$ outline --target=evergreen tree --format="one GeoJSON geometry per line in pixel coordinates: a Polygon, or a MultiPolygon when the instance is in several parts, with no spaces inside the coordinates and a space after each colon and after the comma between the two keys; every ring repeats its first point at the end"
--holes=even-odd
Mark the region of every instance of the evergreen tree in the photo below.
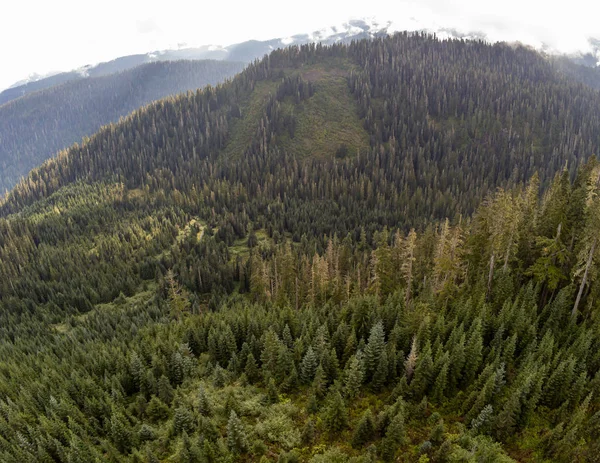
{"type": "Polygon", "coordinates": [[[327,404],[323,412],[323,416],[322,418],[327,430],[332,433],[336,434],[346,428],[348,424],[348,413],[343,399],[341,395],[338,391],[332,391],[327,398],[327,404]]]}
{"type": "Polygon", "coordinates": [[[129,426],[122,414],[116,413],[112,415],[110,422],[110,436],[117,449],[123,454],[127,454],[131,451],[132,441],[131,431],[129,426]]]}
{"type": "Polygon", "coordinates": [[[404,445],[406,438],[404,419],[402,412],[395,415],[387,429],[385,436],[381,443],[381,456],[384,461],[393,461],[396,453],[400,446],[404,445]]]}
{"type": "Polygon", "coordinates": [[[357,425],[353,434],[352,441],[352,446],[355,448],[361,448],[374,437],[375,429],[375,424],[373,415],[370,409],[367,409],[363,414],[357,425]]]}
{"type": "Polygon", "coordinates": [[[301,366],[301,378],[304,383],[310,383],[315,376],[317,369],[319,365],[318,359],[312,348],[313,347],[309,347],[302,361],[301,366]]]}
{"type": "Polygon", "coordinates": [[[373,376],[377,370],[381,361],[381,357],[385,348],[385,337],[383,323],[379,320],[372,328],[370,332],[368,343],[365,349],[364,355],[365,375],[368,380],[372,380],[373,376]]]}
{"type": "Polygon", "coordinates": [[[350,358],[344,375],[345,379],[345,394],[348,399],[352,399],[357,396],[363,381],[364,375],[364,371],[363,364],[360,358],[361,356],[354,356],[350,358]]]}
{"type": "Polygon", "coordinates": [[[231,410],[227,425],[227,445],[230,451],[237,454],[245,452],[247,448],[247,439],[246,432],[241,421],[234,410],[231,410]]]}
{"type": "Polygon", "coordinates": [[[279,401],[279,393],[275,384],[275,380],[271,377],[269,380],[267,388],[267,398],[268,402],[272,404],[280,402],[279,401]]]}
{"type": "Polygon", "coordinates": [[[249,382],[253,384],[260,379],[260,372],[254,355],[250,352],[247,357],[246,363],[244,371],[249,382]]]}

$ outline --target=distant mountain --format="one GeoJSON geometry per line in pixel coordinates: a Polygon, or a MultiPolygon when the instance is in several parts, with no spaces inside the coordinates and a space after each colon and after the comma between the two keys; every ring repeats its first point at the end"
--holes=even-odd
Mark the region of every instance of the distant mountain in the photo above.
{"type": "MultiPolygon", "coordinates": [[[[584,64],[585,60],[578,60],[564,55],[562,56],[551,56],[550,60],[559,71],[568,77],[596,89],[600,90],[600,67],[584,64]]],[[[589,58],[586,62],[590,63],[592,62],[589,58]]]]}
{"type": "MultiPolygon", "coordinates": [[[[400,31],[397,25],[390,21],[379,22],[373,19],[356,19],[308,33],[304,33],[262,41],[250,40],[228,46],[213,45],[156,51],[117,58],[111,61],[93,65],[87,65],[78,69],[14,85],[0,93],[0,105],[24,95],[68,81],[101,76],[123,71],[146,63],[159,61],[190,60],[224,60],[248,63],[261,58],[276,49],[280,49],[292,45],[301,45],[309,43],[320,43],[328,46],[337,43],[349,43],[354,40],[380,37],[400,31]]],[[[600,60],[600,40],[590,38],[590,44],[592,48],[591,52],[569,55],[558,55],[545,47],[541,50],[553,57],[565,58],[575,64],[595,68],[600,60]]],[[[453,28],[440,27],[434,30],[423,27],[420,32],[435,33],[441,38],[472,40],[487,40],[486,34],[480,31],[463,31],[453,28]]],[[[573,77],[589,72],[571,69],[568,73],[573,77]]],[[[595,80],[584,76],[583,81],[588,84],[595,80]]],[[[565,62],[563,67],[569,64],[565,62]]]]}
{"type": "Polygon", "coordinates": [[[94,65],[87,65],[75,70],[37,79],[20,85],[16,84],[0,93],[0,105],[30,93],[55,86],[68,81],[79,80],[89,77],[98,77],[124,71],[146,63],[161,61],[190,60],[223,60],[248,63],[260,58],[274,50],[292,45],[300,45],[315,42],[319,42],[328,45],[341,42],[348,43],[353,40],[383,36],[387,33],[390,23],[382,24],[373,21],[363,20],[353,20],[338,26],[331,27],[308,33],[262,41],[252,40],[224,47],[213,45],[158,51],[121,57],[111,61],[94,65]]]}
{"type": "MultiPolygon", "coordinates": [[[[102,126],[118,120],[132,111],[152,101],[171,95],[197,89],[209,84],[213,85],[223,81],[242,70],[245,64],[225,61],[166,61],[144,64],[122,72],[86,78],[79,77],[47,89],[35,92],[0,106],[0,193],[12,188],[21,177],[57,152],[95,132],[102,126]]],[[[121,59],[95,69],[91,76],[116,70],[123,66],[129,66],[135,61],[121,59]]]]}

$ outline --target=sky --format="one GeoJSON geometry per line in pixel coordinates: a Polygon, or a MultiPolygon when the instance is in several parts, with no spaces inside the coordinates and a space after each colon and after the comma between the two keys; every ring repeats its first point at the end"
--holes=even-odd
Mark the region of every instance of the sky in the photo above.
{"type": "Polygon", "coordinates": [[[589,0],[558,1],[554,0],[505,0],[492,2],[487,0],[329,0],[307,0],[292,2],[277,0],[232,1],[180,0],[4,0],[0,5],[0,90],[34,73],[43,74],[58,71],[65,71],[131,54],[170,48],[215,44],[224,46],[252,39],[279,38],[341,24],[350,19],[375,18],[381,22],[392,21],[395,30],[409,30],[451,28],[467,32],[484,32],[490,41],[518,41],[535,46],[547,45],[560,52],[589,51],[589,37],[600,38],[600,2],[589,0]]]}

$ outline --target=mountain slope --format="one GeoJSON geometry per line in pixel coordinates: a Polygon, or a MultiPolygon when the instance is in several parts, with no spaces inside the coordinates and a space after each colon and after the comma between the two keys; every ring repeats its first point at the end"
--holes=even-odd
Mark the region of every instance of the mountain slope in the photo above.
{"type": "MultiPolygon", "coordinates": [[[[244,188],[252,188],[266,166],[288,177],[291,173],[294,148],[317,137],[324,124],[313,118],[300,140],[293,137],[306,107],[312,106],[320,81],[333,74],[347,81],[350,98],[346,111],[357,114],[370,141],[368,150],[357,140],[347,147],[349,155],[332,170],[338,182],[349,182],[356,168],[374,183],[368,187],[355,184],[335,201],[349,207],[358,198],[369,203],[382,196],[391,206],[381,224],[421,222],[425,219],[471,212],[479,201],[499,185],[516,185],[538,171],[544,184],[567,163],[571,172],[600,146],[599,96],[594,90],[567,80],[537,53],[521,48],[464,41],[434,41],[424,36],[399,35],[393,38],[330,48],[315,46],[276,52],[228,85],[203,94],[160,103],[137,113],[122,124],[105,129],[82,147],[77,147],[32,175],[31,179],[11,194],[5,207],[14,210],[20,202],[28,203],[72,180],[84,178],[97,181],[114,175],[132,188],[143,186],[146,174],[153,177],[158,168],[176,188],[204,187],[211,177],[206,170],[215,162],[226,180],[236,185],[240,180],[237,166],[219,162],[221,150],[238,156],[241,167],[254,173],[254,180],[244,179],[244,188]],[[156,144],[155,127],[165,135],[156,144]]],[[[319,169],[318,163],[332,163],[338,148],[346,141],[333,139],[325,153],[316,152],[302,165],[303,169],[319,169]]],[[[294,192],[307,188],[294,180],[294,192]]],[[[355,217],[351,230],[358,225],[355,217]]]]}
{"type": "Polygon", "coordinates": [[[37,168],[2,201],[0,215],[0,375],[0,460],[9,463],[267,461],[337,462],[492,461],[496,462],[595,461],[600,435],[599,272],[600,164],[590,155],[598,146],[598,93],[559,74],[543,57],[522,48],[400,34],[391,38],[330,47],[308,46],[275,52],[224,84],[152,103],[37,168]]]}
{"type": "Polygon", "coordinates": [[[197,89],[206,85],[219,83],[242,70],[243,65],[238,63],[206,61],[202,62],[180,61],[147,64],[122,73],[73,81],[23,97],[0,107],[0,192],[13,187],[21,177],[60,150],[94,133],[103,125],[116,121],[133,110],[153,101],[170,95],[197,89]]]}

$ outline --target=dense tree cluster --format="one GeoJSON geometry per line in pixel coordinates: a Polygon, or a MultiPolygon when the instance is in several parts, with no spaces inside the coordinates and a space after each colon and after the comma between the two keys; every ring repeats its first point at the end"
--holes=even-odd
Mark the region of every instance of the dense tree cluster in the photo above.
{"type": "Polygon", "coordinates": [[[151,102],[168,96],[195,90],[206,85],[215,85],[243,70],[243,64],[217,61],[177,61],[149,63],[117,74],[73,80],[54,87],[30,94],[0,107],[0,194],[10,189],[33,168],[38,166],[57,152],[93,134],[104,125],[114,123],[134,110],[151,102]]]}
{"type": "Polygon", "coordinates": [[[0,460],[8,463],[304,461],[320,462],[431,461],[594,461],[600,451],[600,287],[599,283],[600,165],[592,154],[597,144],[597,94],[556,74],[528,50],[474,42],[440,41],[424,35],[399,35],[392,38],[330,47],[310,46],[275,52],[225,85],[154,103],[32,172],[0,205],[0,376],[0,460]],[[337,78],[344,78],[369,146],[337,146],[309,157],[294,157],[289,143],[309,143],[298,136],[316,114],[308,106],[337,78]]]}

